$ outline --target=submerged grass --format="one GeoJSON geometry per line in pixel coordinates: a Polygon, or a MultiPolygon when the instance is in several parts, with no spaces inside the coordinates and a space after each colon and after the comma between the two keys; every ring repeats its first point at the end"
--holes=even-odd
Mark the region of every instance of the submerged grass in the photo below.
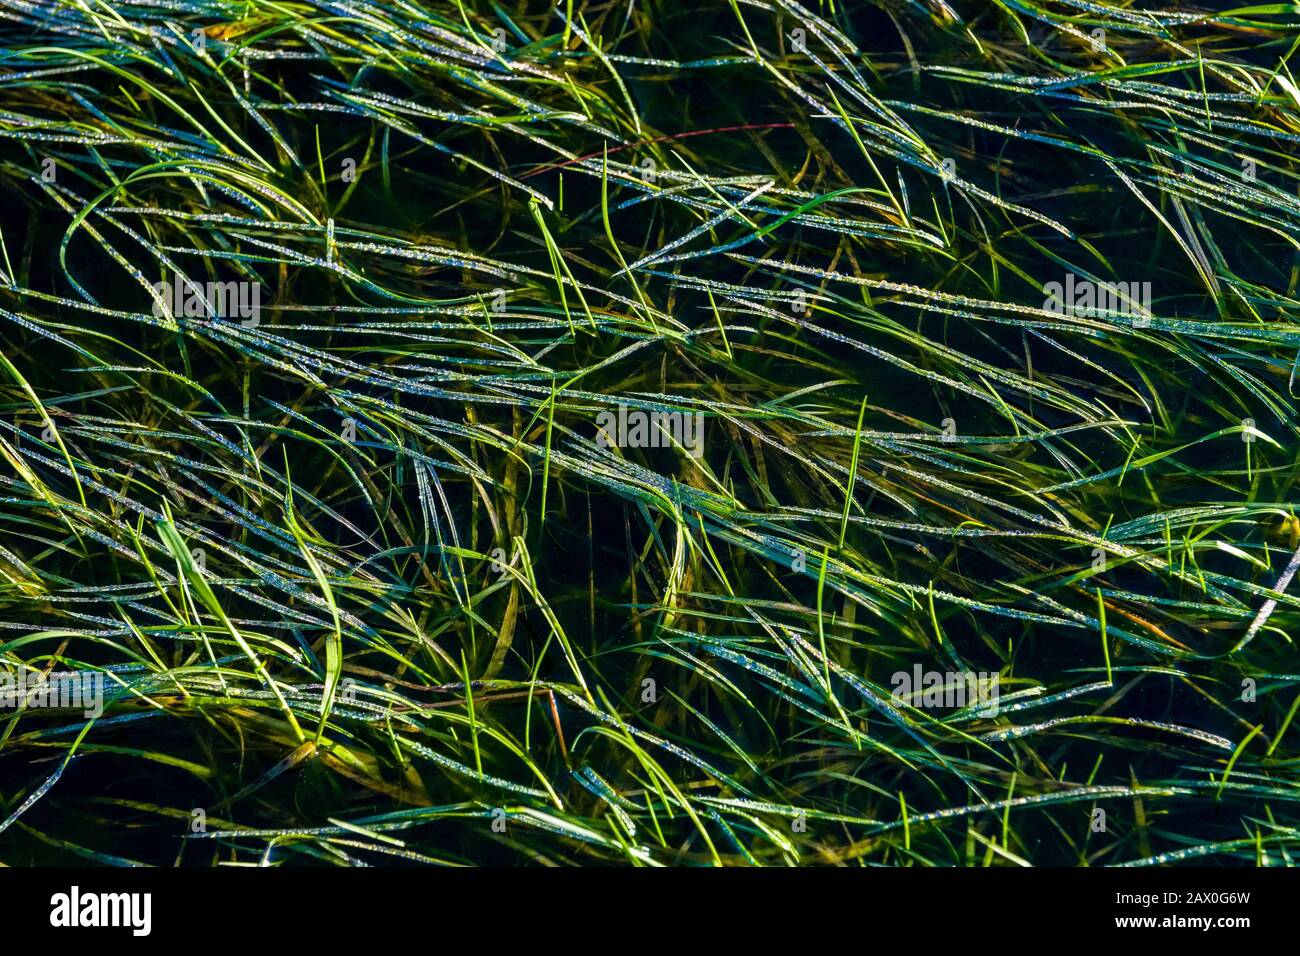
{"type": "Polygon", "coordinates": [[[1300,623],[1296,367],[1300,360],[1299,7],[1082,2],[538,2],[2,1],[0,26],[0,660],[11,679],[77,672],[105,682],[102,715],[26,701],[0,711],[0,862],[121,864],[1140,865],[1183,862],[1287,866],[1300,848],[1300,662],[1291,633],[1300,623]],[[912,671],[995,675],[1000,705],[936,708],[895,688],[912,671]],[[698,448],[684,431],[630,439],[597,426],[638,412],[703,423],[698,448]],[[155,284],[177,278],[239,286],[187,308],[155,284]],[[1059,307],[1069,289],[1124,282],[1137,299],[1059,307]]]}

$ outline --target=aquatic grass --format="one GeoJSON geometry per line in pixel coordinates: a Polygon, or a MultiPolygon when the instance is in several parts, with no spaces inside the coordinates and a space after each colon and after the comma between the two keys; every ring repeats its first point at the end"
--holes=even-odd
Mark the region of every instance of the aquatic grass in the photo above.
{"type": "Polygon", "coordinates": [[[554,3],[152,0],[129,4],[12,0],[0,6],[0,666],[5,673],[102,675],[103,714],[28,705],[0,711],[0,861],[180,865],[1289,865],[1298,842],[1296,521],[1300,94],[1290,62],[1300,30],[1293,5],[919,2],[554,3]],[[1000,699],[938,708],[894,688],[917,665],[926,672],[997,674],[1000,699]],[[602,440],[596,416],[619,411],[703,418],[703,442],[602,440]],[[257,313],[201,296],[191,310],[155,290],[175,277],[260,291],[257,313]],[[1046,289],[1070,276],[1080,284],[1149,283],[1150,294],[1061,309],[1046,289]]]}

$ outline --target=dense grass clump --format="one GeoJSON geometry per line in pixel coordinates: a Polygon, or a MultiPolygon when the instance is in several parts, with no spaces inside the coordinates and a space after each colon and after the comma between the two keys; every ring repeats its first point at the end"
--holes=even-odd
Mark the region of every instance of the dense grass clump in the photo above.
{"type": "Polygon", "coordinates": [[[1300,654],[1297,363],[1300,359],[1300,6],[1001,0],[559,0],[3,0],[0,30],[0,673],[25,690],[0,703],[0,862],[873,865],[1286,865],[1300,848],[1300,654]],[[103,690],[102,713],[29,691],[66,677],[103,690]],[[983,674],[980,695],[928,695],[942,682],[983,674]]]}

